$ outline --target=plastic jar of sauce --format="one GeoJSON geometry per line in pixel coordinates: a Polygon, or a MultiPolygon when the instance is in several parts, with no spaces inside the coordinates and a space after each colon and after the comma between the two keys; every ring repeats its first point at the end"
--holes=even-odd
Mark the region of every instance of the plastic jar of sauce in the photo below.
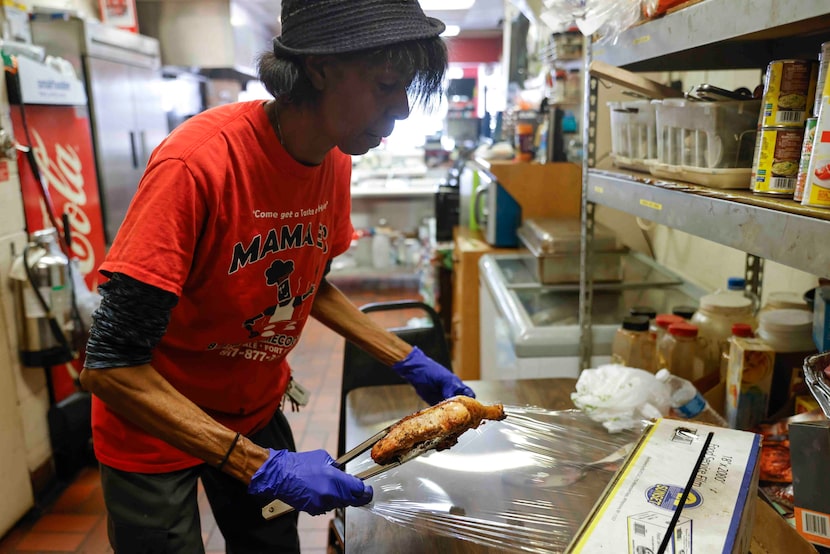
{"type": "Polygon", "coordinates": [[[670,325],[658,345],[658,366],[666,369],[672,374],[694,382],[704,376],[704,364],[700,356],[698,338],[699,331],[698,327],[687,322],[678,322],[670,325]]]}
{"type": "Polygon", "coordinates": [[[770,292],[766,302],[761,309],[759,315],[771,311],[785,309],[810,310],[809,306],[801,294],[790,292],[770,292]]]}
{"type": "Polygon", "coordinates": [[[641,369],[652,372],[656,372],[654,361],[655,346],[654,337],[649,328],[649,319],[645,316],[627,316],[623,321],[621,326],[616,333],[612,345],[612,362],[627,366],[641,369]]]}
{"type": "Polygon", "coordinates": [[[681,323],[686,321],[683,317],[672,314],[659,314],[655,317],[656,339],[656,343],[658,344],[667,331],[669,326],[674,323],[681,323]]]}
{"type": "Polygon", "coordinates": [[[699,328],[700,353],[704,364],[704,376],[713,373],[719,373],[722,353],[728,346],[728,340],[732,335],[732,326],[736,323],[745,323],[754,329],[757,325],[754,313],[753,301],[741,295],[720,292],[701,297],[699,308],[693,316],[690,322],[699,328]]]}
{"type": "Polygon", "coordinates": [[[757,335],[775,350],[775,356],[768,414],[772,415],[785,406],[792,397],[807,392],[803,380],[803,365],[805,358],[817,352],[812,336],[812,314],[804,310],[783,309],[766,312],[761,315],[757,335]]]}

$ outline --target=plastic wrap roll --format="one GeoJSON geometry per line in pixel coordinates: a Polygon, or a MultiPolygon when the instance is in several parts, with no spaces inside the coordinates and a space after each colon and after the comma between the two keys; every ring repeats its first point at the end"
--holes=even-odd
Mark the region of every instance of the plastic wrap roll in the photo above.
{"type": "MultiPolygon", "coordinates": [[[[375,491],[374,501],[364,508],[392,522],[414,529],[474,542],[482,545],[528,552],[560,552],[564,550],[641,433],[637,430],[611,434],[579,411],[551,411],[534,407],[504,406],[508,416],[504,421],[488,421],[477,429],[466,432],[451,450],[426,454],[369,480],[375,491]]],[[[356,473],[373,465],[371,458],[365,455],[349,465],[349,472],[356,473]]]]}

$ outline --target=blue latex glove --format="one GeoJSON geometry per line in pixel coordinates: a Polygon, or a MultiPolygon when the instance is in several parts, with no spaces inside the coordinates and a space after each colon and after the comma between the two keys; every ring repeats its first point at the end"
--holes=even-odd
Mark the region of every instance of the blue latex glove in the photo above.
{"type": "Polygon", "coordinates": [[[339,507],[364,505],[372,501],[373,491],[371,486],[366,485],[359,479],[339,469],[326,451],[318,450],[297,453],[284,450],[269,449],[269,458],[255,473],[248,488],[249,493],[278,499],[288,504],[297,510],[304,511],[312,515],[319,515],[339,507]]]}
{"type": "Polygon", "coordinates": [[[474,392],[468,387],[452,372],[424,354],[418,347],[414,347],[410,354],[403,360],[394,364],[392,368],[395,372],[410,383],[415,389],[419,396],[431,405],[436,404],[444,399],[459,395],[475,397],[474,392]]]}

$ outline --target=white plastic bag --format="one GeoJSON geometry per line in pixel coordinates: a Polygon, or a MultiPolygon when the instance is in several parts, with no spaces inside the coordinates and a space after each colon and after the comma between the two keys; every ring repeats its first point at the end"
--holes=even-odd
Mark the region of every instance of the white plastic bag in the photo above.
{"type": "Polygon", "coordinates": [[[598,33],[601,38],[596,43],[600,44],[607,43],[614,44],[621,33],[638,22],[641,15],[641,0],[545,0],[545,9],[540,15],[541,20],[551,28],[552,32],[561,32],[575,24],[583,35],[588,36],[598,33]]]}
{"type": "Polygon", "coordinates": [[[601,423],[610,432],[642,428],[644,421],[667,416],[670,410],[670,394],[665,384],[657,380],[654,374],[643,370],[615,364],[610,364],[582,371],[571,398],[575,405],[593,420],[601,423]]]}

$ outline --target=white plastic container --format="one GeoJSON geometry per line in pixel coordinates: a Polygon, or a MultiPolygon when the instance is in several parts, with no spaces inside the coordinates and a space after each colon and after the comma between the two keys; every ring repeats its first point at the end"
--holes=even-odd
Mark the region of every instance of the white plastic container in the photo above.
{"type": "Polygon", "coordinates": [[[761,309],[760,313],[782,309],[793,309],[809,311],[810,309],[806,301],[804,300],[803,295],[794,292],[782,291],[769,292],[767,300],[761,309]]]}
{"type": "Polygon", "coordinates": [[[650,171],[649,166],[656,160],[657,152],[656,118],[654,104],[647,100],[623,102],[609,102],[611,128],[612,150],[611,154],[615,166],[646,172],[650,171]]]}
{"type": "Polygon", "coordinates": [[[775,359],[769,405],[769,415],[773,415],[786,405],[788,401],[798,394],[806,392],[806,388],[803,384],[803,366],[805,358],[817,352],[812,335],[813,318],[811,313],[804,310],[782,309],[761,313],[757,336],[775,350],[775,359]]]}
{"type": "Polygon", "coordinates": [[[695,102],[681,99],[654,100],[657,131],[657,159],[650,167],[650,172],[657,176],[721,188],[750,188],[751,170],[757,130],[757,120],[761,105],[759,100],[712,102],[695,102]]]}

